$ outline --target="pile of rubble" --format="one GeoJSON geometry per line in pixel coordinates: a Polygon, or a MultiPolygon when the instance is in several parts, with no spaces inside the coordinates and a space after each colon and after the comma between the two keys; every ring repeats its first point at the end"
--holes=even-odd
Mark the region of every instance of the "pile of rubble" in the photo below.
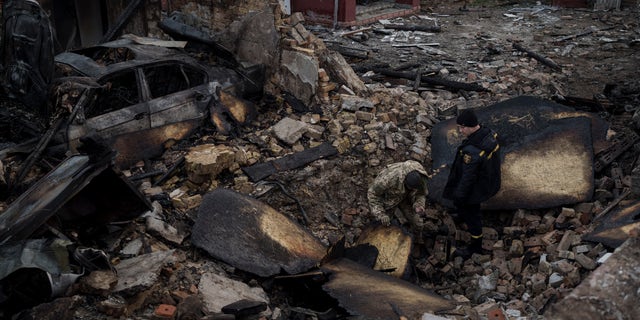
{"type": "MultiPolygon", "coordinates": [[[[112,220],[104,225],[71,224],[58,226],[49,223],[40,234],[63,234],[62,238],[101,250],[72,250],[71,266],[62,266],[65,274],[77,264],[94,267],[80,278],[62,297],[27,310],[23,316],[42,319],[109,318],[241,319],[245,318],[286,319],[345,317],[349,302],[327,299],[321,288],[301,296],[298,286],[312,286],[315,272],[298,274],[294,286],[281,278],[254,274],[223,259],[217,259],[191,242],[191,233],[201,222],[203,197],[217,190],[226,189],[257,199],[301,225],[328,248],[341,244],[351,248],[372,223],[365,192],[376,173],[386,164],[413,158],[432,170],[431,134],[435,124],[452,118],[460,108],[479,108],[521,95],[568,101],[578,88],[571,78],[582,72],[569,63],[572,50],[587,50],[576,44],[565,46],[560,55],[561,73],[532,56],[505,49],[511,43],[488,30],[454,33],[455,26],[468,26],[474,19],[425,12],[425,16],[401,18],[392,23],[420,24],[437,22],[453,29],[433,35],[421,31],[394,33],[382,23],[367,30],[333,31],[323,27],[306,25],[301,13],[283,17],[277,8],[273,14],[283,52],[271,80],[269,94],[261,101],[256,119],[226,135],[207,125],[190,138],[169,146],[162,158],[121,169],[122,175],[153,204],[143,215],[123,221],[112,220]],[[386,63],[335,53],[345,39],[350,46],[377,56],[386,63]],[[447,37],[464,39],[459,47],[437,50],[420,39],[437,36],[442,44],[447,37]],[[406,71],[409,65],[416,69],[408,78],[389,71],[406,71]],[[396,47],[403,35],[412,42],[396,47]]],[[[593,201],[545,209],[491,211],[486,214],[483,247],[488,254],[476,255],[466,261],[448,256],[451,243],[467,241],[468,234],[462,230],[449,234],[412,235],[415,246],[407,258],[410,266],[401,278],[456,303],[456,307],[438,313],[440,317],[452,319],[536,319],[550,311],[562,318],[561,308],[552,306],[590,284],[584,282],[608,262],[638,251],[624,239],[633,241],[634,215],[638,170],[635,140],[617,153],[605,153],[601,170],[597,173],[593,201]],[[594,229],[610,219],[626,222],[600,234],[594,229]]],[[[634,121],[638,97],[637,84],[623,81],[607,105],[590,98],[584,101],[604,109],[613,134],[636,128],[634,121]]],[[[512,30],[515,25],[527,30],[540,21],[571,21],[570,13],[589,20],[591,12],[559,12],[550,9],[503,12],[501,7],[468,15],[491,20],[503,15],[513,23],[503,27],[512,30]]],[[[613,14],[625,23],[623,31],[610,30],[595,33],[601,38],[621,37],[624,30],[637,32],[637,13],[613,14]]],[[[457,230],[447,208],[432,202],[430,208],[450,230],[457,230]]],[[[605,304],[620,314],[634,315],[638,311],[612,296],[605,304]]],[[[64,254],[69,243],[37,243],[38,247],[64,254]]],[[[439,319],[431,311],[422,319],[439,319]]],[[[11,283],[14,289],[28,282],[11,283]]],[[[533,39],[537,35],[519,32],[533,39]]],[[[248,234],[257,230],[239,230],[248,234]]]]}

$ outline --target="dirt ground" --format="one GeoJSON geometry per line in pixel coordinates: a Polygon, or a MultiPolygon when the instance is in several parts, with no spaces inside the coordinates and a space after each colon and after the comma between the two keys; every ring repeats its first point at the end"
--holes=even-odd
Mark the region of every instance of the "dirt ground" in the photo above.
{"type": "MultiPolygon", "coordinates": [[[[466,79],[469,72],[478,72],[478,62],[516,61],[520,58],[527,59],[523,51],[513,50],[513,44],[517,43],[534,53],[550,59],[561,67],[561,71],[542,66],[535,67],[536,71],[544,71],[558,83],[552,88],[537,87],[548,97],[555,95],[572,96],[591,99],[597,94],[601,94],[607,84],[620,84],[633,79],[633,75],[639,64],[637,50],[639,29],[637,8],[625,8],[621,11],[599,11],[583,8],[561,8],[533,2],[507,3],[503,4],[490,1],[477,1],[470,4],[467,11],[460,11],[463,2],[444,3],[439,2],[422,9],[421,14],[391,22],[439,26],[443,31],[429,34],[416,32],[412,35],[419,38],[415,43],[435,43],[434,48],[442,50],[445,54],[435,55],[421,49],[403,50],[383,42],[377,46],[371,43],[384,40],[372,35],[363,45],[373,51],[373,59],[397,65],[415,62],[422,64],[427,70],[440,67],[446,67],[459,78],[466,79]]],[[[531,77],[523,71],[520,76],[526,79],[531,77]]],[[[530,84],[535,87],[536,82],[530,84]]]]}

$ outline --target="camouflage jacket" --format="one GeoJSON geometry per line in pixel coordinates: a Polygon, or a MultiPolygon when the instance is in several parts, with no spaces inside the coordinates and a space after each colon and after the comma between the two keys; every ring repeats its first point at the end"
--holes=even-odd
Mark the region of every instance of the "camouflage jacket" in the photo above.
{"type": "Polygon", "coordinates": [[[420,192],[416,190],[409,192],[405,189],[404,181],[406,174],[416,169],[426,177],[428,176],[425,169],[419,162],[412,160],[390,164],[385,167],[377,176],[368,189],[368,199],[371,212],[374,217],[379,220],[384,215],[386,210],[396,207],[399,204],[407,197],[410,199],[414,209],[420,206],[424,208],[428,191],[420,192]]]}

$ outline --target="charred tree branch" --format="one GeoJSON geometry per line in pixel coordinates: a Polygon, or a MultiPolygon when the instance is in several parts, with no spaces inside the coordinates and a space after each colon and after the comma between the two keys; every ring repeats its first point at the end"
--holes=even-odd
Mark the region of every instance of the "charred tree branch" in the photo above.
{"type": "Polygon", "coordinates": [[[529,56],[550,67],[555,70],[561,70],[561,67],[553,61],[537,53],[527,49],[522,46],[519,43],[515,42],[513,44],[513,48],[519,51],[527,53],[528,55],[529,56]]]}
{"type": "MultiPolygon", "coordinates": [[[[429,85],[434,86],[440,86],[445,87],[453,91],[463,90],[466,91],[470,91],[485,92],[489,90],[479,85],[475,84],[468,83],[464,83],[456,81],[448,80],[437,77],[429,76],[424,76],[424,74],[420,74],[420,83],[429,85]]],[[[418,78],[416,72],[401,72],[389,70],[382,70],[378,69],[373,71],[391,77],[407,79],[411,80],[415,80],[418,78]]]]}
{"type": "Polygon", "coordinates": [[[383,27],[390,29],[409,31],[414,31],[433,32],[441,32],[441,27],[437,26],[412,25],[389,24],[388,24],[383,27]]]}

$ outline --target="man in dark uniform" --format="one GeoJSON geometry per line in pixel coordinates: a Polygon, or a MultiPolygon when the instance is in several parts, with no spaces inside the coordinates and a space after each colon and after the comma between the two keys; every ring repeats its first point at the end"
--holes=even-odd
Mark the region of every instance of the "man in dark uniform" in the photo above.
{"type": "Polygon", "coordinates": [[[458,116],[456,120],[458,130],[465,138],[458,147],[444,190],[443,196],[453,201],[458,211],[459,216],[467,226],[467,230],[471,236],[471,240],[467,248],[456,248],[453,254],[467,259],[474,253],[482,253],[482,226],[481,203],[487,200],[497,193],[500,188],[501,180],[500,168],[501,163],[497,133],[491,129],[480,125],[473,109],[465,109],[458,116]]]}

